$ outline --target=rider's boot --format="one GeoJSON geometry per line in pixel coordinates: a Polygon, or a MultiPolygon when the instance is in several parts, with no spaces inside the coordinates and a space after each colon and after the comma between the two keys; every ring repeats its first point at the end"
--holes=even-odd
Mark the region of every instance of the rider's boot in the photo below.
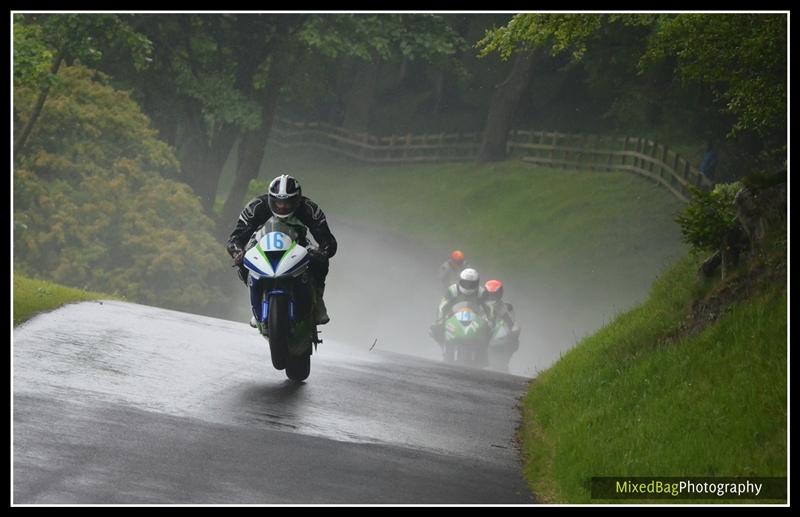
{"type": "Polygon", "coordinates": [[[317,298],[315,306],[315,316],[316,324],[321,325],[328,323],[330,320],[323,298],[325,287],[324,285],[317,288],[316,291],[317,298]]]}
{"type": "Polygon", "coordinates": [[[257,328],[257,321],[255,316],[251,316],[249,323],[252,328],[257,328]]]}

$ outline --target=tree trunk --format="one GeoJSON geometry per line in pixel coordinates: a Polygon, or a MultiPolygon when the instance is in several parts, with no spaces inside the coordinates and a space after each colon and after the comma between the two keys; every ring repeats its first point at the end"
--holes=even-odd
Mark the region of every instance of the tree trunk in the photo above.
{"type": "Polygon", "coordinates": [[[379,62],[358,61],[354,81],[346,97],[344,120],[343,125],[345,129],[361,132],[367,130],[371,110],[374,104],[376,94],[378,74],[380,66],[379,62]]]}
{"type": "Polygon", "coordinates": [[[224,124],[211,141],[209,152],[209,158],[203,166],[201,170],[201,177],[200,192],[204,208],[207,214],[212,215],[219,185],[219,181],[222,175],[224,166],[233,147],[241,132],[240,128],[233,124],[224,124]]]}
{"type": "Polygon", "coordinates": [[[186,117],[185,136],[182,141],[178,155],[180,161],[183,181],[191,186],[195,194],[200,198],[204,210],[209,217],[214,217],[213,211],[219,180],[222,174],[222,169],[239,134],[239,129],[233,124],[224,124],[210,140],[199,109],[186,117]]]}
{"type": "Polygon", "coordinates": [[[356,59],[347,55],[338,59],[336,69],[335,92],[335,101],[330,103],[327,114],[326,122],[335,126],[343,126],[345,110],[346,99],[349,92],[356,65],[356,59]]]}
{"type": "MultiPolygon", "coordinates": [[[[169,105],[160,106],[154,110],[146,110],[147,114],[149,115],[153,125],[158,132],[158,138],[174,148],[178,148],[178,132],[180,117],[179,113],[174,110],[174,106],[179,103],[178,99],[174,97],[170,99],[169,105]]],[[[143,111],[146,109],[143,105],[143,111]]]]}
{"type": "Polygon", "coordinates": [[[198,171],[202,163],[206,160],[207,148],[206,136],[201,113],[198,105],[191,103],[184,111],[180,122],[176,150],[176,155],[180,162],[182,181],[191,186],[196,193],[197,188],[196,181],[199,175],[198,171]]]}
{"type": "Polygon", "coordinates": [[[511,73],[504,82],[496,86],[490,104],[483,140],[478,158],[480,162],[493,162],[505,159],[508,134],[516,111],[523,94],[531,80],[535,55],[533,51],[517,55],[511,73]]]}
{"type": "Polygon", "coordinates": [[[262,102],[262,116],[261,125],[258,129],[246,132],[243,136],[238,148],[238,157],[235,178],[233,184],[223,207],[217,226],[217,235],[221,238],[226,238],[244,206],[246,196],[250,181],[258,177],[268,138],[275,116],[281,88],[287,75],[290,62],[290,58],[284,44],[276,45],[272,55],[273,62],[270,67],[272,78],[267,87],[262,102]]]}
{"type": "MultiPolygon", "coordinates": [[[[35,105],[30,117],[14,145],[13,151],[15,156],[23,150],[31,133],[33,128],[41,113],[49,92],[50,86],[49,81],[40,91],[35,105]]],[[[60,50],[54,57],[50,72],[50,76],[56,76],[64,59],[64,51],[60,50]]]]}
{"type": "Polygon", "coordinates": [[[434,103],[432,111],[433,115],[437,115],[440,114],[442,108],[444,95],[445,75],[441,67],[434,70],[433,74],[434,90],[434,103]]]}

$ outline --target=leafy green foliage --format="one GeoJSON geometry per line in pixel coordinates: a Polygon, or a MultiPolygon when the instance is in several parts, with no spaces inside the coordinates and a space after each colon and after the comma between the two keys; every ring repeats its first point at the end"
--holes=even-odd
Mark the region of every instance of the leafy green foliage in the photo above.
{"type": "Polygon", "coordinates": [[[175,92],[199,102],[209,128],[214,128],[217,123],[235,123],[246,129],[254,129],[260,126],[261,107],[242,90],[247,89],[245,84],[237,84],[236,74],[244,59],[261,59],[254,48],[236,48],[237,42],[231,40],[231,33],[237,29],[230,20],[191,15],[177,20],[173,17],[159,17],[154,19],[150,29],[156,31],[163,40],[181,42],[179,49],[162,48],[161,60],[155,74],[168,74],[167,81],[175,81],[172,85],[175,92]]]}
{"type": "MultiPolygon", "coordinates": [[[[148,121],[127,93],[115,90],[106,84],[103,75],[81,66],[62,67],[60,75],[62,87],[52,95],[31,138],[29,151],[14,172],[14,265],[22,272],[67,285],[123,295],[135,301],[177,308],[200,308],[220,295],[206,285],[208,278],[224,266],[224,253],[211,235],[212,221],[203,215],[199,201],[186,185],[163,178],[160,174],[175,174],[178,165],[171,149],[158,140],[148,121]]],[[[15,108],[24,116],[33,104],[36,91],[30,88],[17,88],[15,92],[15,108]]]]}
{"type": "Polygon", "coordinates": [[[438,15],[417,15],[411,16],[398,14],[378,15],[350,14],[333,16],[316,15],[307,20],[298,34],[300,41],[319,52],[333,58],[343,55],[353,56],[369,61],[377,58],[388,60],[404,58],[429,60],[442,55],[452,55],[465,46],[465,41],[438,15]]]}
{"type": "Polygon", "coordinates": [[[641,65],[677,56],[676,72],[683,81],[708,85],[714,93],[737,118],[733,130],[751,129],[761,134],[772,128],[785,128],[787,108],[787,23],[786,15],[745,14],[723,14],[717,15],[684,14],[660,17],[641,65]]]}
{"type": "Polygon", "coordinates": [[[481,49],[481,56],[497,50],[504,59],[508,59],[513,52],[539,47],[548,44],[553,55],[570,50],[574,59],[580,59],[586,51],[586,42],[601,26],[605,15],[551,14],[520,14],[513,17],[511,21],[505,26],[488,31],[485,37],[475,45],[481,49]]]}
{"type": "Polygon", "coordinates": [[[491,30],[477,44],[483,55],[496,51],[506,58],[516,51],[545,46],[553,55],[570,50],[573,59],[579,62],[589,50],[606,45],[605,27],[637,27],[650,29],[650,37],[640,50],[637,69],[641,73],[654,66],[666,64],[673,67],[673,75],[685,84],[698,84],[711,91],[725,112],[736,116],[731,131],[751,130],[762,135],[785,129],[787,108],[787,19],[785,15],[747,14],[710,15],[706,14],[627,14],[611,15],[589,14],[518,14],[505,26],[491,30]]]}
{"type": "Polygon", "coordinates": [[[41,25],[21,23],[22,15],[15,15],[15,22],[13,26],[14,35],[13,56],[14,60],[13,75],[14,86],[39,84],[43,84],[48,80],[49,70],[53,57],[53,50],[45,43],[41,25]]]}
{"type": "Polygon", "coordinates": [[[708,193],[692,186],[692,196],[684,211],[676,217],[685,241],[698,251],[715,251],[722,246],[725,235],[734,227],[736,211],[734,202],[736,194],[742,186],[739,182],[727,184],[717,184],[713,190],[708,193]]]}
{"type": "Polygon", "coordinates": [[[105,14],[16,14],[14,20],[15,86],[40,84],[44,78],[43,72],[55,54],[62,54],[69,62],[77,60],[85,64],[96,64],[103,56],[104,52],[112,48],[124,48],[129,54],[136,68],[140,70],[146,67],[151,60],[152,43],[144,36],[134,30],[117,15],[105,14]]]}

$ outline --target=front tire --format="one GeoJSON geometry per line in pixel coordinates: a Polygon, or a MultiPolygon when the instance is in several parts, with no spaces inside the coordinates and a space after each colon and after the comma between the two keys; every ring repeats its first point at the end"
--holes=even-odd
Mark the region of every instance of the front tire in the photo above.
{"type": "Polygon", "coordinates": [[[450,363],[454,363],[456,360],[456,346],[450,343],[446,343],[444,346],[443,357],[444,361],[450,363]]]}
{"type": "Polygon", "coordinates": [[[268,320],[269,344],[273,366],[280,371],[287,367],[289,336],[288,301],[285,295],[274,295],[269,299],[268,320]]]}

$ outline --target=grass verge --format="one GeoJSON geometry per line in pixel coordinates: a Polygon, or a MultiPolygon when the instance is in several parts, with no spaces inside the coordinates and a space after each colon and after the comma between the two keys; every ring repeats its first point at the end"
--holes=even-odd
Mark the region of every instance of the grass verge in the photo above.
{"type": "Polygon", "coordinates": [[[13,322],[14,326],[21,324],[39,313],[52,310],[69,303],[91,300],[104,299],[111,299],[115,297],[98,293],[71,288],[48,282],[29,278],[18,274],[14,274],[13,285],[13,322]]]}
{"type": "Polygon", "coordinates": [[[730,306],[714,323],[697,333],[681,336],[679,330],[690,315],[692,302],[717,288],[694,279],[700,260],[686,257],[655,282],[649,301],[621,316],[579,344],[533,382],[524,402],[522,436],[525,476],[533,492],[544,502],[601,503],[624,501],[590,499],[591,476],[786,476],[787,440],[787,303],[785,286],[775,283],[730,306]]]}

